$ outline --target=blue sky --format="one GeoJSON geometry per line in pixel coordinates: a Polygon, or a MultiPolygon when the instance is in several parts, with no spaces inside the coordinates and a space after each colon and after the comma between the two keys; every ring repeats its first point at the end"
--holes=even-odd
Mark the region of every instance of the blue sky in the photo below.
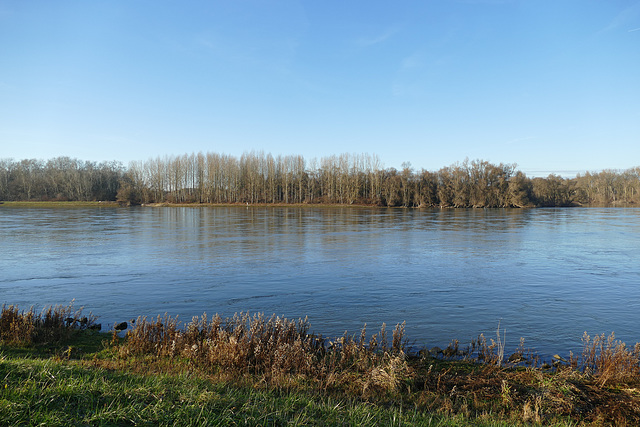
{"type": "Polygon", "coordinates": [[[385,167],[399,167],[407,160],[416,169],[436,170],[466,158],[511,163],[531,176],[611,168],[622,169],[640,165],[640,1],[597,0],[323,1],[123,1],[44,1],[0,0],[0,158],[49,158],[63,155],[86,160],[145,160],[151,157],[203,151],[238,155],[253,150],[277,154],[302,154],[306,159],[344,153],[377,153],[385,167]]]}

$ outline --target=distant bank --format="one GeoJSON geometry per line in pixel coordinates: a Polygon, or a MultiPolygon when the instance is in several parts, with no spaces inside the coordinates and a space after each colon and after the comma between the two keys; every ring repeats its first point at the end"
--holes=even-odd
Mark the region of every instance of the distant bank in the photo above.
{"type": "Polygon", "coordinates": [[[404,163],[402,169],[384,168],[377,156],[345,154],[308,161],[298,155],[280,156],[250,152],[238,157],[214,153],[201,153],[152,159],[142,162],[132,162],[127,168],[117,162],[96,163],[61,157],[45,161],[30,159],[18,161],[0,159],[0,200],[15,201],[107,201],[130,205],[166,204],[191,205],[354,205],[388,207],[487,208],[583,206],[640,206],[640,166],[623,171],[609,170],[579,174],[572,178],[564,178],[558,175],[530,178],[516,168],[516,164],[495,164],[482,160],[464,161],[433,171],[414,169],[410,163],[404,163]]]}

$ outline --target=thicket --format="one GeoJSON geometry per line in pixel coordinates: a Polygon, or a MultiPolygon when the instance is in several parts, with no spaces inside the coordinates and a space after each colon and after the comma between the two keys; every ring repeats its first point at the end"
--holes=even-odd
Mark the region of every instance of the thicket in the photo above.
{"type": "Polygon", "coordinates": [[[640,203],[640,167],[619,171],[586,172],[570,179],[554,175],[543,178],[529,178],[512,164],[494,164],[481,160],[466,161],[445,167],[437,171],[415,170],[406,162],[400,170],[384,168],[378,156],[366,154],[357,155],[345,154],[307,161],[300,155],[280,156],[251,152],[238,157],[215,153],[169,156],[130,163],[128,167],[116,162],[95,163],[60,157],[45,162],[33,159],[16,162],[8,159],[0,160],[0,200],[116,200],[128,204],[151,203],[316,203],[416,207],[516,207],[630,204],[640,203]]]}
{"type": "Polygon", "coordinates": [[[59,157],[46,161],[31,159],[25,159],[17,162],[10,159],[0,159],[0,200],[41,200],[74,201],[115,200],[122,181],[127,171],[119,162],[108,162],[98,163],[73,159],[66,157],[59,157]]]}

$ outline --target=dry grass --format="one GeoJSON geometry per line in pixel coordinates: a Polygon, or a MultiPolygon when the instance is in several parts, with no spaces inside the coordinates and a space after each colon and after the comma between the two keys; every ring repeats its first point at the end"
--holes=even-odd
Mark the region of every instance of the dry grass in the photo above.
{"type": "Polygon", "coordinates": [[[28,311],[20,311],[18,307],[13,305],[3,305],[0,315],[0,342],[7,345],[30,346],[36,344],[55,344],[69,339],[70,335],[76,330],[89,328],[95,325],[96,317],[90,314],[86,317],[82,313],[83,309],[74,309],[73,302],[66,306],[60,305],[47,307],[38,314],[32,306],[28,311]]]}
{"type": "MultiPolygon", "coordinates": [[[[101,355],[85,361],[85,365],[110,370],[131,370],[145,374],[165,374],[206,379],[215,383],[234,384],[256,390],[283,390],[332,396],[383,405],[396,404],[408,409],[468,420],[501,420],[513,425],[565,423],[607,425],[640,425],[640,343],[630,349],[612,335],[584,336],[582,355],[539,365],[536,356],[521,343],[515,353],[507,358],[504,354],[504,331],[497,332],[495,340],[487,340],[482,336],[467,349],[460,350],[457,340],[435,356],[427,351],[407,354],[403,325],[397,325],[390,338],[384,325],[373,335],[367,333],[366,325],[359,334],[330,339],[309,333],[310,327],[307,319],[292,320],[275,316],[241,313],[229,318],[199,316],[184,324],[168,314],[154,319],[139,318],[123,339],[114,333],[112,343],[101,355]]],[[[51,307],[38,314],[32,309],[22,313],[14,306],[4,306],[0,318],[0,337],[4,346],[55,342],[90,324],[74,307],[51,307]]]]}
{"type": "Polygon", "coordinates": [[[640,392],[634,387],[640,383],[637,345],[632,351],[612,337],[599,336],[594,339],[586,339],[582,361],[572,359],[547,367],[538,367],[538,360],[522,341],[514,354],[504,358],[504,331],[496,332],[496,339],[488,341],[482,336],[468,349],[461,351],[456,340],[437,357],[421,351],[422,356],[405,353],[404,324],[397,325],[390,340],[384,324],[379,332],[369,336],[365,326],[358,335],[345,334],[337,339],[326,339],[310,333],[307,319],[294,320],[241,313],[227,319],[216,316],[195,317],[187,326],[166,315],[150,321],[142,317],[135,322],[135,327],[114,348],[122,359],[153,356],[158,360],[195,368],[219,378],[268,387],[295,389],[301,387],[374,401],[400,400],[409,406],[446,416],[461,416],[466,419],[482,419],[490,415],[517,424],[554,423],[561,417],[583,423],[633,425],[640,422],[640,392]]]}
{"type": "Polygon", "coordinates": [[[612,332],[607,338],[605,334],[597,335],[592,338],[585,332],[582,339],[583,343],[583,348],[582,355],[579,359],[571,357],[571,365],[581,370],[584,374],[595,377],[600,386],[616,384],[637,384],[640,379],[640,343],[638,343],[632,348],[628,348],[625,343],[615,339],[615,334],[612,332]]]}
{"type": "Polygon", "coordinates": [[[339,387],[359,390],[363,393],[375,390],[395,391],[401,382],[410,377],[411,373],[405,359],[404,324],[397,325],[389,343],[385,325],[367,341],[366,324],[358,337],[347,335],[332,341],[310,333],[308,319],[292,320],[275,316],[266,317],[262,314],[241,313],[225,319],[217,315],[209,318],[206,314],[200,317],[194,317],[187,325],[183,325],[175,318],[167,315],[151,320],[143,317],[136,320],[134,328],[127,333],[125,339],[117,348],[121,357],[148,355],[188,361],[193,366],[213,372],[223,371],[237,375],[258,375],[267,383],[281,383],[285,377],[299,377],[314,381],[323,389],[339,387]]]}

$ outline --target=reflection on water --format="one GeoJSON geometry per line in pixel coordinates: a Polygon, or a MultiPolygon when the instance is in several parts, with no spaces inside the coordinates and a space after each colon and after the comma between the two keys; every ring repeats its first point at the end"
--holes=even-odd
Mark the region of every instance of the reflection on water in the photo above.
{"type": "Polygon", "coordinates": [[[292,318],[308,316],[315,331],[327,335],[340,335],[347,329],[355,334],[366,322],[371,329],[406,321],[408,334],[416,345],[445,345],[454,338],[466,343],[482,332],[492,337],[499,321],[507,330],[507,343],[515,347],[521,337],[543,354],[579,349],[582,332],[597,333],[615,331],[618,337],[632,344],[640,339],[634,323],[640,300],[640,209],[421,210],[315,207],[233,207],[213,208],[0,209],[0,300],[26,308],[75,301],[110,323],[142,315],[177,314],[185,321],[203,312],[230,315],[238,311],[274,313],[292,318]]]}

